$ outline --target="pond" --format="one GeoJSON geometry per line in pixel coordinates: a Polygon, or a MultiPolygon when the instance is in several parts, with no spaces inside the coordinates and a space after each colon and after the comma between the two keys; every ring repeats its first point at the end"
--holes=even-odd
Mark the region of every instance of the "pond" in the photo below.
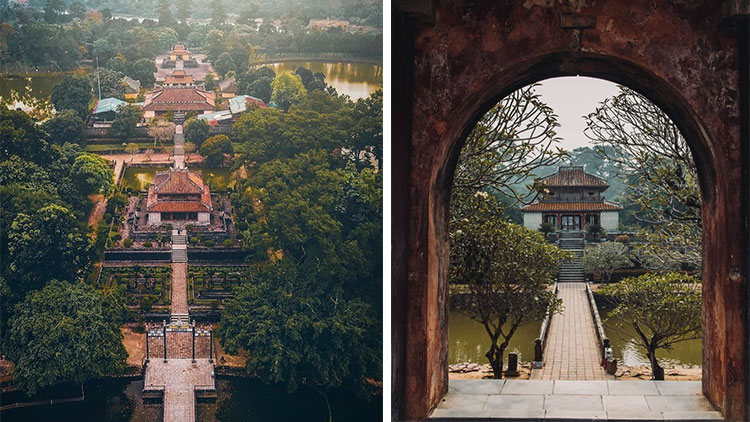
{"type": "MultiPolygon", "coordinates": [[[[490,339],[483,325],[456,311],[451,311],[449,318],[449,364],[454,364],[468,362],[484,364],[488,363],[485,353],[489,350],[490,339]]],[[[520,362],[529,362],[533,360],[534,354],[534,343],[539,333],[541,322],[537,321],[522,326],[518,328],[506,350],[504,359],[507,362],[507,353],[518,353],[520,362]]]]}
{"type": "Polygon", "coordinates": [[[46,73],[29,77],[10,77],[0,76],[0,99],[2,103],[10,105],[14,108],[19,107],[23,109],[29,107],[37,110],[52,111],[52,106],[50,100],[52,88],[59,83],[71,73],[46,73]]]}
{"type": "MultiPolygon", "coordinates": [[[[139,167],[127,167],[123,175],[121,182],[121,187],[141,191],[147,189],[147,186],[153,182],[156,172],[168,171],[168,167],[153,167],[149,168],[139,167]]],[[[231,180],[232,172],[230,168],[210,168],[192,169],[193,170],[201,170],[204,180],[209,185],[212,190],[222,190],[226,189],[227,185],[231,180]]]]}
{"type": "MultiPolygon", "coordinates": [[[[631,323],[627,320],[616,318],[608,318],[609,309],[599,306],[599,311],[602,318],[606,334],[609,338],[616,360],[628,366],[649,366],[649,361],[646,355],[645,349],[635,342],[638,336],[631,323]]],[[[675,344],[671,352],[661,349],[656,352],[657,358],[661,366],[688,365],[702,365],[702,339],[694,339],[675,344]]]]}
{"type": "MultiPolygon", "coordinates": [[[[216,383],[218,398],[215,403],[202,403],[197,406],[197,422],[230,422],[239,421],[254,422],[277,421],[327,421],[326,404],[322,397],[308,388],[302,386],[293,393],[287,393],[284,385],[265,385],[257,380],[245,379],[220,379],[216,383]]],[[[53,421],[60,422],[75,422],[93,420],[107,422],[146,422],[163,420],[163,405],[144,404],[141,397],[143,380],[131,381],[108,380],[86,386],[86,401],[18,409],[2,412],[3,422],[53,421]]],[[[382,397],[376,397],[369,401],[341,391],[332,391],[329,395],[332,409],[333,421],[347,421],[354,420],[371,422],[382,421],[382,397]]]]}
{"type": "Polygon", "coordinates": [[[324,61],[289,61],[285,62],[269,64],[277,74],[280,73],[293,72],[300,66],[310,69],[313,73],[320,72],[326,75],[326,82],[336,88],[339,94],[345,94],[349,96],[354,100],[361,98],[366,97],[376,90],[382,88],[383,84],[383,66],[369,63],[326,62],[324,61]]]}

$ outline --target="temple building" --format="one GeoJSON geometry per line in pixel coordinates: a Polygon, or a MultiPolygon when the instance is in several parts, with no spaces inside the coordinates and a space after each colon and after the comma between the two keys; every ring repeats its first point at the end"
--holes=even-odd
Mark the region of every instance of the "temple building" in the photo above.
{"type": "Polygon", "coordinates": [[[169,54],[169,58],[171,61],[180,60],[186,61],[191,59],[191,54],[183,45],[177,44],[174,48],[169,54]]]}
{"type": "Polygon", "coordinates": [[[213,209],[209,187],[203,181],[201,172],[191,171],[184,169],[171,169],[165,172],[156,173],[154,183],[149,186],[146,204],[146,211],[149,225],[157,225],[178,221],[185,222],[195,225],[210,225],[210,215],[213,209]]]}
{"type": "Polygon", "coordinates": [[[558,172],[541,179],[542,194],[537,202],[521,207],[525,227],[538,231],[542,223],[552,223],[557,230],[582,230],[588,225],[599,226],[606,231],[617,231],[619,224],[619,211],[623,208],[619,204],[606,200],[602,194],[609,186],[605,180],[585,172],[583,166],[563,166],[558,168],[558,172]]]}
{"type": "Polygon", "coordinates": [[[163,83],[164,86],[179,87],[184,87],[196,85],[194,79],[192,75],[186,73],[185,69],[175,69],[171,74],[167,75],[163,83]]]}
{"type": "Polygon", "coordinates": [[[205,91],[201,87],[193,86],[166,86],[164,87],[158,87],[147,93],[143,104],[144,118],[150,119],[161,116],[168,112],[173,112],[176,120],[178,120],[178,115],[183,115],[187,112],[194,111],[200,113],[208,111],[214,111],[215,98],[214,93],[205,91]]]}

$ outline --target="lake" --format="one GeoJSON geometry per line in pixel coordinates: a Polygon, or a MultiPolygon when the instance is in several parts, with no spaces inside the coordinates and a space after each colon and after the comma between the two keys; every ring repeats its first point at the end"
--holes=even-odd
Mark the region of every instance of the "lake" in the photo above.
{"type": "MultiPolygon", "coordinates": [[[[490,339],[483,325],[456,311],[451,311],[449,318],[449,364],[454,364],[466,362],[485,364],[489,363],[485,355],[490,346],[490,339]]],[[[529,362],[533,360],[534,354],[534,343],[539,333],[541,322],[534,322],[519,327],[513,336],[504,356],[506,364],[508,353],[518,353],[520,362],[529,362]]]]}
{"type": "Polygon", "coordinates": [[[8,77],[0,76],[0,98],[2,103],[9,103],[15,107],[30,107],[39,110],[52,111],[50,99],[52,88],[59,83],[71,73],[56,73],[54,74],[45,74],[29,77],[8,77]]]}
{"type": "MultiPolygon", "coordinates": [[[[156,172],[168,171],[168,167],[152,167],[148,168],[142,167],[127,167],[120,182],[121,187],[141,191],[146,190],[148,185],[152,184],[154,180],[156,172]]],[[[212,190],[225,190],[231,179],[232,172],[230,168],[191,168],[191,170],[201,171],[205,182],[210,186],[212,190]]]]}
{"type": "Polygon", "coordinates": [[[326,77],[327,83],[336,88],[339,94],[345,94],[349,96],[354,100],[368,96],[373,92],[383,87],[383,66],[369,63],[326,62],[324,61],[287,61],[287,62],[268,64],[277,74],[282,73],[293,72],[300,66],[310,69],[313,73],[322,72],[326,77]]]}
{"type": "MultiPolygon", "coordinates": [[[[324,422],[328,420],[326,405],[322,397],[303,385],[293,393],[287,393],[285,385],[266,385],[257,380],[240,378],[228,379],[219,378],[216,382],[218,398],[215,403],[201,403],[196,406],[197,422],[216,422],[317,421],[324,422]]],[[[163,404],[144,404],[141,397],[144,380],[132,381],[108,380],[87,385],[85,391],[86,399],[82,402],[40,406],[3,412],[2,417],[3,422],[55,421],[60,422],[100,421],[105,422],[149,422],[162,420],[163,404]]],[[[356,421],[373,422],[382,420],[382,397],[376,397],[368,401],[345,392],[335,390],[330,393],[333,421],[356,421]]]]}

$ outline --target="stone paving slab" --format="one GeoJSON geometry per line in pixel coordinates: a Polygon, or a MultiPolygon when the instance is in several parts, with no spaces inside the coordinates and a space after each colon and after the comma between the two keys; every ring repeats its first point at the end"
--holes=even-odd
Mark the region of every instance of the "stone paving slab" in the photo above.
{"type": "Polygon", "coordinates": [[[673,421],[683,420],[700,421],[723,420],[722,416],[700,393],[700,382],[670,381],[605,381],[593,383],[589,386],[577,381],[471,380],[451,380],[449,387],[449,392],[429,419],[444,421],[512,420],[527,421],[577,421],[590,420],[633,421],[640,420],[673,421]]]}
{"type": "Polygon", "coordinates": [[[144,390],[164,385],[164,422],[171,422],[195,421],[195,395],[194,390],[195,386],[215,386],[213,374],[213,364],[206,359],[198,359],[195,364],[189,359],[171,359],[166,363],[159,359],[155,359],[150,361],[146,368],[144,383],[144,390]]]}

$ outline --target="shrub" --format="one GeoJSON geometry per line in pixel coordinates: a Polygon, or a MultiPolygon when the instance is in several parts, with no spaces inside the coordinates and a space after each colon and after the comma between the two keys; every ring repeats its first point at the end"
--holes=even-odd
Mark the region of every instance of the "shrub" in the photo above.
{"type": "Polygon", "coordinates": [[[148,241],[144,242],[143,246],[146,248],[151,248],[153,246],[152,242],[148,241]]]}
{"type": "Polygon", "coordinates": [[[105,247],[108,248],[112,248],[113,244],[112,239],[107,239],[105,243],[105,247]]]}
{"type": "Polygon", "coordinates": [[[240,231],[244,231],[248,229],[248,225],[245,221],[241,221],[237,223],[237,227],[240,231]]]}
{"type": "Polygon", "coordinates": [[[620,235],[616,236],[615,241],[616,242],[625,244],[629,244],[630,240],[630,238],[628,235],[624,234],[622,235],[620,235]]]}
{"type": "Polygon", "coordinates": [[[215,241],[214,241],[210,239],[204,242],[205,246],[209,247],[213,247],[215,245],[215,241]]]}
{"type": "Polygon", "coordinates": [[[200,240],[199,240],[198,236],[194,236],[190,238],[190,243],[194,244],[198,244],[200,240]]]}
{"type": "Polygon", "coordinates": [[[140,333],[141,334],[145,333],[146,330],[145,325],[143,322],[138,323],[140,324],[135,325],[137,326],[132,330],[136,333],[140,333]]]}
{"type": "Polygon", "coordinates": [[[188,232],[192,232],[194,228],[194,226],[190,224],[188,224],[187,226],[186,224],[186,229],[188,232]]]}
{"type": "Polygon", "coordinates": [[[141,310],[144,312],[150,312],[155,301],[154,297],[149,295],[144,297],[141,303],[141,310]]]}
{"type": "Polygon", "coordinates": [[[223,244],[224,247],[231,247],[233,245],[233,241],[230,239],[225,239],[222,244],[223,244]]]}
{"type": "Polygon", "coordinates": [[[555,227],[554,224],[547,222],[541,224],[539,229],[542,233],[547,234],[551,233],[555,231],[555,227]]]}
{"type": "Polygon", "coordinates": [[[133,240],[129,238],[128,238],[123,241],[123,245],[125,248],[129,248],[129,247],[133,246],[133,240]]]}
{"type": "Polygon", "coordinates": [[[113,216],[109,213],[105,213],[103,216],[103,220],[107,222],[109,222],[111,221],[113,216]]]}

